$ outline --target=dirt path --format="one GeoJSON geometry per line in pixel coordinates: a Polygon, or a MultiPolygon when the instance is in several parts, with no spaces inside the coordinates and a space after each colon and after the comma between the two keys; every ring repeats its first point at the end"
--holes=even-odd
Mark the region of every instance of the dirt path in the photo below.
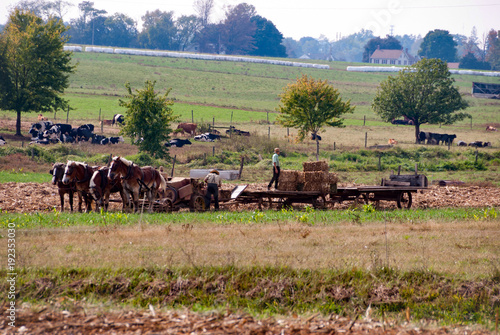
{"type": "MultiPolygon", "coordinates": [[[[462,327],[458,328],[450,327],[434,327],[430,325],[425,327],[405,323],[401,325],[395,325],[390,319],[383,322],[368,320],[363,317],[359,317],[352,319],[333,315],[328,318],[321,318],[317,315],[306,317],[256,319],[247,314],[232,314],[228,312],[221,314],[212,313],[198,314],[187,311],[156,312],[153,307],[142,312],[138,311],[106,312],[87,311],[82,306],[79,310],[71,312],[67,310],[55,311],[44,308],[38,311],[27,309],[19,309],[16,315],[16,328],[9,327],[4,321],[0,325],[0,331],[4,334],[43,334],[47,333],[64,334],[214,334],[343,334],[430,334],[435,335],[448,334],[469,334],[478,335],[491,333],[484,330],[462,327]]],[[[1,314],[6,315],[6,311],[4,307],[1,314]]]]}

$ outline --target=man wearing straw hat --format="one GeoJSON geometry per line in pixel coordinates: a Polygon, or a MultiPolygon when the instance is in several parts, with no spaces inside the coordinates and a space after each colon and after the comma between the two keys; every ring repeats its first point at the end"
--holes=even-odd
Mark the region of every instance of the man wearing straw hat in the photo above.
{"type": "Polygon", "coordinates": [[[205,198],[205,208],[209,210],[210,210],[210,205],[212,194],[214,198],[215,205],[214,207],[216,211],[219,210],[218,189],[221,185],[221,179],[219,173],[220,172],[215,169],[214,169],[210,171],[210,172],[204,179],[204,180],[207,184],[207,190],[205,198]]]}
{"type": "Polygon", "coordinates": [[[272,158],[273,172],[273,176],[268,186],[269,191],[272,185],[274,181],[275,187],[276,191],[278,188],[278,184],[280,172],[280,166],[279,157],[280,149],[275,147],[274,152],[272,158]]]}

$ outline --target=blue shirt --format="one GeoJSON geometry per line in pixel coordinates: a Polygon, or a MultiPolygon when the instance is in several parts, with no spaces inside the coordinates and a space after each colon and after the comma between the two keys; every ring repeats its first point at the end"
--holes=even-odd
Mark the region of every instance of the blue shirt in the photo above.
{"type": "Polygon", "coordinates": [[[276,153],[274,153],[272,157],[272,161],[273,165],[274,168],[274,164],[275,162],[277,167],[281,166],[280,165],[279,160],[279,155],[276,153]]]}

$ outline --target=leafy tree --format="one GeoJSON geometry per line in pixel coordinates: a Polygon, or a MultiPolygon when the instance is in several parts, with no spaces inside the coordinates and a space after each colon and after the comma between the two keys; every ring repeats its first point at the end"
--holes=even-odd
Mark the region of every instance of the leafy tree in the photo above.
{"type": "Polygon", "coordinates": [[[436,30],[428,32],[424,38],[420,47],[418,54],[419,55],[426,58],[437,58],[447,62],[453,62],[456,60],[457,50],[457,44],[453,38],[454,37],[447,32],[449,31],[436,29],[436,30]]]}
{"type": "Polygon", "coordinates": [[[106,18],[104,14],[108,13],[104,10],[95,9],[94,2],[84,1],[78,4],[80,15],[77,19],[71,19],[71,26],[68,33],[71,37],[71,43],[86,44],[99,44],[105,31],[104,24],[106,18]]]}
{"type": "Polygon", "coordinates": [[[363,62],[370,62],[370,57],[377,48],[383,49],[396,50],[401,50],[402,46],[400,42],[394,36],[387,35],[387,37],[385,38],[376,37],[369,40],[364,48],[363,57],[363,62]]]}
{"type": "Polygon", "coordinates": [[[256,49],[248,54],[257,56],[280,57],[287,57],[285,46],[281,44],[283,40],[283,36],[272,22],[258,15],[254,16],[250,20],[255,23],[256,29],[254,37],[256,49]]]}
{"type": "Polygon", "coordinates": [[[479,61],[472,52],[469,52],[468,54],[463,57],[460,61],[459,66],[459,68],[468,69],[474,69],[487,70],[491,68],[490,64],[487,62],[479,61]]]}
{"type": "Polygon", "coordinates": [[[127,47],[131,46],[136,39],[138,34],[136,26],[136,22],[131,18],[124,14],[116,13],[114,15],[106,18],[104,22],[104,32],[102,38],[102,40],[100,44],[104,45],[122,47],[127,47]]]}
{"type": "Polygon", "coordinates": [[[317,80],[305,74],[294,83],[288,85],[280,95],[281,101],[280,101],[278,121],[282,126],[294,128],[298,129],[299,140],[303,140],[310,133],[315,136],[317,149],[316,154],[316,159],[319,160],[319,141],[317,135],[325,125],[336,127],[343,127],[343,120],[339,117],[346,113],[352,113],[355,108],[350,106],[350,100],[343,102],[337,90],[332,87],[327,81],[317,80]]]}
{"type": "Polygon", "coordinates": [[[193,43],[194,39],[196,35],[199,31],[201,26],[201,22],[200,19],[193,15],[189,16],[183,16],[179,17],[176,23],[178,33],[176,38],[177,40],[176,44],[179,46],[179,51],[184,51],[186,47],[193,43]]]}
{"type": "Polygon", "coordinates": [[[125,120],[125,124],[120,131],[121,134],[132,138],[132,143],[138,146],[141,152],[147,152],[156,158],[169,158],[168,149],[163,143],[169,141],[172,130],[170,126],[178,117],[174,115],[171,106],[175,103],[167,97],[171,89],[169,89],[162,97],[155,93],[154,88],[156,82],[147,80],[145,83],[144,89],[133,92],[129,82],[125,85],[127,89],[128,93],[125,100],[119,99],[119,105],[126,108],[125,120]]]}
{"type": "Polygon", "coordinates": [[[12,110],[17,113],[16,130],[16,135],[21,136],[21,112],[45,112],[60,108],[65,110],[69,103],[60,96],[69,85],[69,74],[74,72],[75,66],[71,64],[71,52],[64,51],[63,46],[67,39],[62,35],[67,29],[59,19],[51,19],[45,24],[42,19],[29,12],[15,10],[10,16],[6,28],[0,36],[0,94],[0,108],[4,110],[12,110]]]}
{"type": "Polygon", "coordinates": [[[420,125],[427,123],[432,124],[451,124],[470,116],[465,113],[454,113],[457,111],[467,108],[468,104],[459,93],[458,89],[453,86],[454,80],[451,76],[446,63],[438,59],[423,59],[410,67],[407,67],[399,71],[398,75],[389,77],[381,83],[371,107],[384,121],[389,122],[397,117],[405,116],[414,122],[416,143],[419,142],[420,125]]]}
{"type": "Polygon", "coordinates": [[[486,59],[491,65],[492,70],[500,70],[500,31],[496,31],[492,29],[488,34],[487,41],[488,47],[486,55],[486,59]]]}
{"type": "Polygon", "coordinates": [[[159,10],[156,10],[152,12],[147,11],[145,15],[141,18],[144,22],[142,31],[139,37],[139,41],[143,47],[147,48],[163,50],[178,50],[177,35],[178,31],[173,18],[174,14],[174,11],[167,12],[163,12],[159,10]]]}
{"type": "Polygon", "coordinates": [[[234,7],[230,5],[225,14],[226,16],[223,23],[220,26],[220,36],[221,42],[224,47],[227,54],[238,54],[242,55],[247,54],[255,48],[254,42],[254,37],[256,29],[256,24],[251,19],[255,14],[255,7],[245,3],[241,3],[234,7]]]}

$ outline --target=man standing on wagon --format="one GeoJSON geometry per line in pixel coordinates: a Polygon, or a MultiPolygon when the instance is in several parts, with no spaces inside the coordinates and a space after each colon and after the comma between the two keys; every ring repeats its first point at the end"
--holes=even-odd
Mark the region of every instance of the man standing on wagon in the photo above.
{"type": "Polygon", "coordinates": [[[221,187],[221,179],[219,173],[215,168],[203,179],[207,184],[207,189],[205,199],[205,208],[210,211],[211,198],[213,194],[215,205],[214,207],[216,211],[219,210],[219,205],[218,194],[219,196],[218,188],[221,187]]]}
{"type": "Polygon", "coordinates": [[[279,189],[278,188],[278,186],[280,171],[280,166],[279,157],[280,149],[275,147],[274,152],[272,158],[273,172],[273,176],[268,186],[269,191],[272,185],[274,181],[275,184],[275,190],[279,189]]]}

